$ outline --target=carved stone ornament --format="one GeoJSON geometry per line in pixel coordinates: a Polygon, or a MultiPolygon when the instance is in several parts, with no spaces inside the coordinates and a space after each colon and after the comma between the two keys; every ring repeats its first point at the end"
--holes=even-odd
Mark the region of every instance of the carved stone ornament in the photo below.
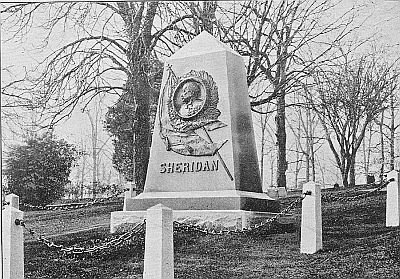
{"type": "Polygon", "coordinates": [[[217,121],[220,114],[220,112],[217,107],[219,101],[218,94],[218,89],[212,77],[207,72],[191,70],[190,72],[178,78],[172,86],[170,93],[168,104],[168,112],[171,122],[173,128],[178,131],[184,132],[197,129],[213,121],[217,121]]]}
{"type": "Polygon", "coordinates": [[[164,142],[168,151],[171,150],[182,155],[191,156],[214,156],[226,141],[213,143],[207,132],[227,126],[218,119],[220,112],[217,108],[218,102],[218,89],[212,77],[206,71],[198,71],[192,70],[186,74],[180,77],[176,77],[169,66],[168,78],[163,89],[159,105],[159,114],[160,136],[164,142]],[[194,131],[201,128],[206,133],[207,140],[194,131]]]}

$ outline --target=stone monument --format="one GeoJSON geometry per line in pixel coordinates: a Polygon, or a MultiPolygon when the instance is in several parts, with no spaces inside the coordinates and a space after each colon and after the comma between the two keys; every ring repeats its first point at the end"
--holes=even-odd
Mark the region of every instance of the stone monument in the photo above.
{"type": "Polygon", "coordinates": [[[151,207],[160,203],[174,210],[174,216],[204,215],[215,214],[247,215],[252,216],[257,212],[279,212],[279,203],[262,192],[255,143],[244,62],[242,57],[208,33],[204,31],[179,50],[166,61],[153,135],[148,169],[144,192],[138,196],[125,199],[124,211],[112,213],[112,227],[128,220],[151,207]]]}

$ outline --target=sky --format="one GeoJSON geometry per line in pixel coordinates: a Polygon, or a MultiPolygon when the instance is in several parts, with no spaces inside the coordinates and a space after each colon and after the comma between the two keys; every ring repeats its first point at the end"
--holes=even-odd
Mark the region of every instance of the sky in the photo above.
{"type": "MultiPolygon", "coordinates": [[[[348,9],[355,3],[365,3],[366,7],[360,17],[366,19],[363,26],[354,33],[354,37],[366,37],[375,34],[376,41],[383,46],[394,46],[393,51],[387,55],[399,56],[400,52],[400,0],[386,0],[364,1],[346,0],[341,3],[332,15],[339,14],[344,9],[348,9]]],[[[23,68],[30,68],[34,66],[36,62],[45,57],[47,53],[62,45],[75,35],[73,32],[67,32],[65,36],[57,36],[52,38],[51,42],[45,51],[41,51],[33,50],[34,47],[42,42],[43,36],[40,32],[31,32],[28,36],[17,42],[13,41],[5,41],[7,38],[7,30],[4,30],[2,25],[1,34],[1,57],[2,75],[1,73],[2,84],[6,83],[10,80],[10,76],[2,69],[9,66],[17,77],[23,72],[23,68]]],[[[64,139],[79,146],[83,144],[90,145],[90,124],[88,116],[77,109],[69,119],[65,121],[59,126],[55,128],[55,132],[59,137],[64,139]]],[[[2,142],[3,152],[11,144],[20,142],[20,138],[11,133],[7,127],[6,123],[2,123],[2,142]]],[[[112,169],[111,157],[112,145],[108,135],[104,130],[100,129],[100,137],[103,142],[107,141],[107,155],[103,160],[107,170],[112,169]]],[[[115,100],[115,99],[106,99],[104,106],[111,106],[115,100]]],[[[113,170],[113,177],[117,179],[116,172],[113,170]]],[[[72,173],[71,177],[76,176],[72,173]]],[[[265,166],[269,170],[269,166],[265,166]]]]}

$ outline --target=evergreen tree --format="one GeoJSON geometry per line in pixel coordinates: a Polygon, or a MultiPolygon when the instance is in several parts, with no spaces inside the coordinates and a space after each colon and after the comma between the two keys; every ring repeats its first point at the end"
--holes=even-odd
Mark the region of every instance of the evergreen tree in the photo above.
{"type": "Polygon", "coordinates": [[[23,145],[14,145],[8,153],[5,162],[6,168],[5,173],[7,176],[9,191],[20,196],[22,202],[37,205],[44,205],[52,202],[63,196],[64,188],[69,182],[69,176],[73,162],[75,161],[77,153],[74,146],[63,140],[58,140],[53,136],[49,134],[45,134],[41,136],[36,135],[28,138],[23,145]]]}

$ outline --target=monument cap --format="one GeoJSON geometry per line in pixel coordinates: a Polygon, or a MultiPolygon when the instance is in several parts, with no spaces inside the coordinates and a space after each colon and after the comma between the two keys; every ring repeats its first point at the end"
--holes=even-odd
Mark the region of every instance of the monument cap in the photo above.
{"type": "Polygon", "coordinates": [[[224,51],[240,56],[238,53],[233,50],[228,46],[218,40],[209,33],[207,31],[203,31],[197,36],[171,56],[168,60],[183,58],[190,56],[201,55],[208,53],[212,53],[224,51]]]}

